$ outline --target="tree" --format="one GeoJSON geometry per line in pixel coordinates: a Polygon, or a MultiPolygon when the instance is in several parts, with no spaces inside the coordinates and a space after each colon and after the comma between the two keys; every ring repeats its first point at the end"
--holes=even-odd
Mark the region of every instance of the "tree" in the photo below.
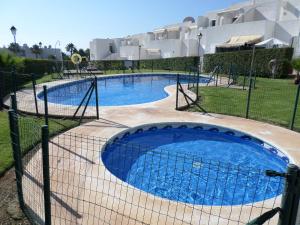
{"type": "Polygon", "coordinates": [[[79,49],[78,52],[81,56],[86,56],[85,51],[83,49],[79,49]]]}
{"type": "Polygon", "coordinates": [[[70,57],[66,54],[63,52],[62,51],[62,56],[63,60],[70,60],[70,57]]]}
{"type": "Polygon", "coordinates": [[[24,67],[24,60],[22,58],[18,57],[15,56],[11,54],[7,51],[4,51],[0,53],[0,68],[11,69],[12,66],[18,70],[24,67]]]}
{"type": "Polygon", "coordinates": [[[296,58],[298,59],[293,59],[291,63],[293,68],[297,71],[297,76],[295,82],[295,84],[299,84],[300,82],[300,58],[296,58]]]}
{"type": "Polygon", "coordinates": [[[37,59],[39,54],[40,55],[42,51],[40,47],[36,44],[34,45],[30,48],[32,53],[35,54],[35,55],[37,59]]]}
{"type": "Polygon", "coordinates": [[[90,58],[90,49],[88,47],[85,51],[85,55],[89,60],[90,58]]]}
{"type": "Polygon", "coordinates": [[[48,56],[48,59],[51,60],[56,60],[56,56],[51,54],[51,55],[48,56]]]}
{"type": "Polygon", "coordinates": [[[21,48],[18,43],[10,43],[9,47],[8,48],[10,51],[16,54],[20,52],[21,52],[21,48]]]}
{"type": "Polygon", "coordinates": [[[69,43],[66,47],[66,51],[70,53],[70,56],[73,55],[74,52],[77,52],[77,50],[74,44],[73,43],[69,43]]]}

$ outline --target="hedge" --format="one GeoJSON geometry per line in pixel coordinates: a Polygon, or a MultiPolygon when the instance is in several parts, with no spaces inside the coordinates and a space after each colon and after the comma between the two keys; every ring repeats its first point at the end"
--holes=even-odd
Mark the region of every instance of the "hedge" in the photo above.
{"type": "MultiPolygon", "coordinates": [[[[131,61],[134,69],[141,67],[140,68],[140,69],[159,70],[166,70],[183,71],[187,70],[192,67],[196,67],[198,65],[198,61],[199,61],[198,57],[179,57],[177,58],[171,58],[147,60],[140,60],[140,62],[136,60],[131,61]]],[[[101,61],[93,61],[95,66],[100,70],[121,70],[125,68],[125,61],[123,60],[105,60],[101,61]]]]}
{"type": "Polygon", "coordinates": [[[152,65],[154,70],[165,70],[184,71],[189,70],[189,68],[194,67],[196,67],[198,65],[199,59],[198,57],[178,57],[174,58],[166,58],[162,59],[146,60],[141,60],[140,63],[140,68],[143,69],[152,69],[152,65]]]}
{"type": "Polygon", "coordinates": [[[124,61],[122,60],[107,60],[103,61],[94,61],[94,65],[98,68],[96,69],[103,70],[119,70],[124,69],[125,65],[124,67],[124,61]]]}
{"type": "MultiPolygon", "coordinates": [[[[278,67],[276,73],[276,78],[286,78],[290,71],[290,61],[293,55],[293,48],[275,48],[273,49],[256,49],[255,54],[254,66],[253,67],[257,75],[263,77],[270,77],[270,73],[269,64],[270,60],[277,59],[278,63],[278,67]]],[[[241,74],[249,71],[253,50],[245,50],[243,51],[230,52],[226,52],[211,54],[206,54],[204,57],[204,65],[203,70],[207,73],[212,71],[217,65],[221,66],[220,73],[227,74],[231,65],[237,71],[241,74]]]]}
{"type": "MultiPolygon", "coordinates": [[[[24,59],[24,71],[21,72],[28,74],[33,73],[37,75],[42,75],[46,73],[50,73],[54,72],[57,68],[58,66],[61,67],[61,61],[50,60],[38,59],[31,59],[28,58],[24,59]]],[[[69,69],[75,69],[74,64],[70,61],[64,61],[64,68],[69,69]]]]}
{"type": "MultiPolygon", "coordinates": [[[[50,73],[54,72],[57,66],[61,67],[61,61],[48,60],[36,59],[30,59],[26,58],[21,61],[23,61],[23,65],[19,70],[17,67],[16,76],[16,81],[15,86],[17,90],[21,88],[25,84],[33,80],[31,74],[34,74],[36,78],[40,78],[41,77],[46,73],[50,73]]],[[[0,75],[1,75],[0,80],[0,90],[1,88],[0,98],[5,96],[12,92],[14,88],[13,79],[11,72],[12,68],[11,66],[4,68],[0,68],[1,71],[8,71],[6,72],[2,72],[0,75]]],[[[74,64],[70,61],[64,61],[64,68],[67,69],[74,69],[74,64]]]]}

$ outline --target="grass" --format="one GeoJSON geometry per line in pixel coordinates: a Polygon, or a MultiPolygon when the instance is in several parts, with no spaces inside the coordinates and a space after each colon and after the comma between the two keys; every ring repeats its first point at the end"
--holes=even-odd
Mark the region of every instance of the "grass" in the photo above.
{"type": "MultiPolygon", "coordinates": [[[[21,145],[23,154],[26,154],[36,142],[40,140],[40,127],[44,124],[44,120],[40,118],[29,116],[21,117],[19,121],[19,127],[21,138],[21,145]]],[[[1,126],[0,133],[0,175],[1,175],[10,168],[11,168],[13,164],[13,160],[11,144],[10,135],[8,116],[7,112],[3,111],[0,111],[0,128],[1,126]]],[[[70,120],[51,119],[49,122],[49,127],[50,137],[56,134],[69,129],[76,126],[78,122],[70,120]]]]}
{"type": "MultiPolygon", "coordinates": [[[[294,85],[293,80],[272,79],[262,78],[257,78],[255,89],[252,90],[250,102],[249,118],[256,120],[268,122],[285,127],[289,127],[291,123],[297,89],[297,85],[294,85]]],[[[248,90],[244,90],[224,87],[200,87],[199,92],[201,96],[200,104],[209,112],[245,117],[246,113],[248,90]]],[[[300,107],[298,106],[298,111],[295,122],[295,129],[300,131],[300,107]]],[[[192,107],[191,111],[197,111],[198,109],[192,107]]]]}

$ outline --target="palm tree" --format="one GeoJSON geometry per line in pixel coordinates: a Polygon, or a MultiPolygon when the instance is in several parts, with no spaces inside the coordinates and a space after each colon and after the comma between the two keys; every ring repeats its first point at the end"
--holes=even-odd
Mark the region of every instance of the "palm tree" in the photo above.
{"type": "Polygon", "coordinates": [[[70,56],[72,56],[74,52],[78,51],[77,50],[74,44],[73,43],[69,43],[66,47],[66,51],[69,52],[70,52],[70,56]]]}
{"type": "Polygon", "coordinates": [[[40,56],[42,49],[41,51],[40,47],[36,44],[32,46],[31,49],[32,53],[35,54],[35,55],[37,59],[39,54],[40,56]]]}

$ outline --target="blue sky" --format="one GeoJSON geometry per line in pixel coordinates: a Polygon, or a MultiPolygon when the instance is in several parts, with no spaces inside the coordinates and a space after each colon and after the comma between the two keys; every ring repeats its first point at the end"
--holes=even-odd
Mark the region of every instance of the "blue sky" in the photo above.
{"type": "Polygon", "coordinates": [[[9,30],[13,24],[17,29],[17,41],[19,44],[28,43],[30,46],[41,41],[44,45],[50,45],[54,46],[58,39],[61,43],[61,48],[64,48],[68,42],[74,43],[77,48],[85,48],[89,47],[89,41],[96,38],[122,37],[131,34],[147,32],[164,25],[181,22],[187,16],[192,16],[196,17],[203,14],[208,11],[227,7],[231,4],[241,0],[80,0],[0,0],[0,46],[7,45],[12,42],[13,38],[9,30]]]}

